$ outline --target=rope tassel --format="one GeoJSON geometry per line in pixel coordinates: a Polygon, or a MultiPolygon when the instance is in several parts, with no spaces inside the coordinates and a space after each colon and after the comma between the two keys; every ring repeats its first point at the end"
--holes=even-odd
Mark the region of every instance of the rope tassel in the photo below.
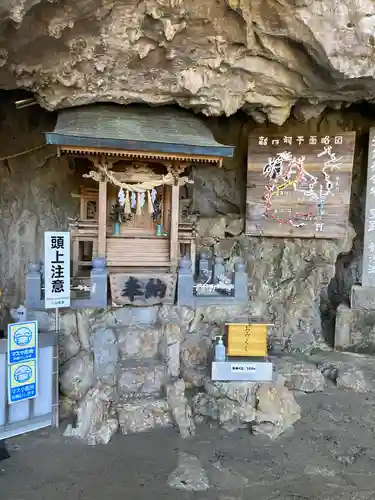
{"type": "Polygon", "coordinates": [[[136,215],[140,215],[142,214],[141,207],[141,201],[140,192],[137,192],[136,195],[136,215]]]}
{"type": "Polygon", "coordinates": [[[154,208],[151,195],[151,191],[147,191],[147,196],[148,208],[148,212],[151,216],[154,212],[154,208]]]}
{"type": "Polygon", "coordinates": [[[131,213],[130,196],[130,191],[128,190],[126,190],[125,202],[124,211],[125,214],[129,214],[131,213]]]}

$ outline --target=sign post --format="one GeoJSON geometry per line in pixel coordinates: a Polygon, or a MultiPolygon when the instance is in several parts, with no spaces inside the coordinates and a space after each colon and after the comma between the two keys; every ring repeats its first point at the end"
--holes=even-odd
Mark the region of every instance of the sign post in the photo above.
{"type": "Polygon", "coordinates": [[[45,254],[44,267],[45,309],[58,309],[64,307],[70,307],[70,232],[45,232],[45,242],[44,246],[45,254]]]}
{"type": "Polygon", "coordinates": [[[38,353],[38,329],[36,321],[8,324],[8,400],[9,404],[31,399],[37,397],[38,353]]]}
{"type": "MultiPolygon", "coordinates": [[[[45,309],[55,309],[55,330],[57,335],[59,331],[59,308],[70,307],[70,233],[68,232],[50,231],[45,233],[44,247],[45,253],[44,269],[45,309]]],[[[58,377],[56,377],[56,390],[58,395],[58,377]]],[[[59,418],[57,412],[56,419],[57,423],[59,418]]]]}

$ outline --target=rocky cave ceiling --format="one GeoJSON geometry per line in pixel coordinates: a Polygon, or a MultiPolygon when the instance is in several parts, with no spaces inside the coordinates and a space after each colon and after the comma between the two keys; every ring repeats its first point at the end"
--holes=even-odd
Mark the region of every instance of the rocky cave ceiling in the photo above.
{"type": "Polygon", "coordinates": [[[181,106],[210,115],[231,115],[241,108],[259,122],[267,120],[280,125],[287,119],[292,109],[297,117],[304,119],[320,114],[326,106],[336,108],[358,101],[375,99],[375,2],[370,0],[85,0],[0,0],[0,89],[24,88],[33,92],[41,106],[49,110],[97,102],[115,102],[125,104],[137,102],[159,105],[176,103],[181,106]]]}

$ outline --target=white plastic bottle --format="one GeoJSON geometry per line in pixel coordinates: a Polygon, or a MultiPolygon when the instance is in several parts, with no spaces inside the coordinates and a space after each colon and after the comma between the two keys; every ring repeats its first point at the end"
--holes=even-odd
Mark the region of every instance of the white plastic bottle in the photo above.
{"type": "Polygon", "coordinates": [[[217,342],[215,346],[215,361],[221,362],[226,361],[226,350],[225,346],[223,342],[222,336],[216,336],[217,342]]]}

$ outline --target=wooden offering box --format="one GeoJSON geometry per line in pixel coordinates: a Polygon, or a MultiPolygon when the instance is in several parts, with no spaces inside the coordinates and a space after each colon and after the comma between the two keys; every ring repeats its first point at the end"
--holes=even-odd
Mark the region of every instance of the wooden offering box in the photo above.
{"type": "Polygon", "coordinates": [[[252,324],[231,323],[226,324],[227,330],[227,355],[230,357],[265,357],[268,355],[267,348],[267,333],[269,324],[252,324]]]}

